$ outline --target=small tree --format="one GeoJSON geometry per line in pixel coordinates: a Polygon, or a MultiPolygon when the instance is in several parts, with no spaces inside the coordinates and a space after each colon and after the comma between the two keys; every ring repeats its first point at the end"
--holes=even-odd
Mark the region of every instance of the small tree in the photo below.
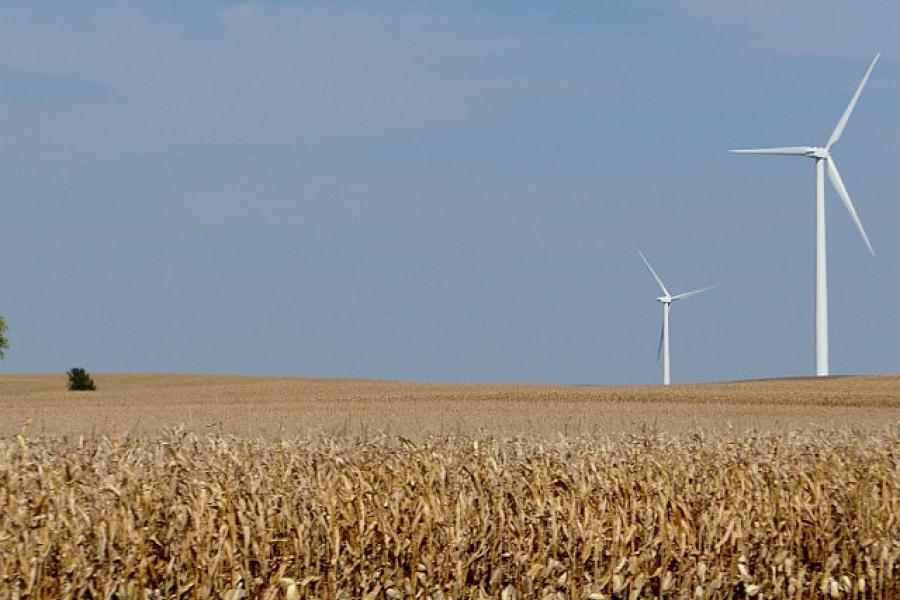
{"type": "Polygon", "coordinates": [[[0,314],[0,359],[4,358],[4,349],[8,348],[9,344],[8,340],[5,336],[7,326],[4,317],[0,314]]]}
{"type": "Polygon", "coordinates": [[[69,382],[67,387],[71,391],[92,391],[96,389],[95,383],[88,372],[83,368],[75,367],[67,372],[69,382]]]}

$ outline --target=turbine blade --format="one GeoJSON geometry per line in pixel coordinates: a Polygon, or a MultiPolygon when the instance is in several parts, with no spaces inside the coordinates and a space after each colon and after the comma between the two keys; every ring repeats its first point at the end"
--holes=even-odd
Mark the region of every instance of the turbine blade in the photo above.
{"type": "Polygon", "coordinates": [[[715,285],[696,290],[672,296],[672,301],[688,298],[699,294],[715,288],[715,285]]]}
{"type": "Polygon", "coordinates": [[[856,105],[864,87],[875,65],[881,56],[878,52],[869,66],[862,80],[835,128],[831,136],[826,145],[826,150],[829,150],[840,138],[846,125],[848,120],[856,105]]]}
{"type": "Polygon", "coordinates": [[[829,158],[826,162],[829,177],[834,187],[837,191],[869,250],[872,255],[876,256],[869,239],[852,202],[835,164],[833,158],[829,158]]]}
{"type": "Polygon", "coordinates": [[[656,281],[666,297],[670,295],[664,284],[660,278],[653,269],[652,267],[643,254],[639,250],[638,253],[642,259],[647,268],[656,281]]]}
{"type": "Polygon", "coordinates": [[[776,147],[772,148],[740,149],[729,150],[729,152],[737,154],[756,154],[779,155],[806,155],[815,149],[811,147],[776,147]]]}
{"type": "Polygon", "coordinates": [[[660,361],[663,346],[664,336],[664,324],[661,324],[660,334],[658,347],[657,358],[658,363],[660,361]]]}

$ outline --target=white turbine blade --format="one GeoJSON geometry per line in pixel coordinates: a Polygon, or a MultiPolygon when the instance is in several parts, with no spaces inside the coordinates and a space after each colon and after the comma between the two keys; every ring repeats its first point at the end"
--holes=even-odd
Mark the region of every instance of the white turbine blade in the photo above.
{"type": "Polygon", "coordinates": [[[829,150],[840,138],[850,116],[854,109],[872,71],[880,56],[878,52],[869,66],[862,80],[835,128],[829,140],[826,145],[826,150],[829,150]]]}
{"type": "Polygon", "coordinates": [[[710,286],[704,288],[672,296],[672,301],[688,298],[699,294],[715,288],[717,286],[710,286]]]}
{"type": "Polygon", "coordinates": [[[829,177],[834,187],[837,191],[869,250],[872,255],[875,256],[873,248],[851,200],[849,195],[835,164],[833,158],[829,158],[826,162],[829,177]]]}
{"type": "Polygon", "coordinates": [[[665,326],[663,322],[661,325],[657,356],[657,361],[660,361],[663,346],[664,336],[664,330],[665,326]]]}
{"type": "Polygon", "coordinates": [[[729,152],[739,154],[754,154],[777,155],[806,155],[815,149],[811,147],[776,147],[772,148],[741,149],[729,150],[729,152]]]}
{"type": "Polygon", "coordinates": [[[642,259],[647,268],[651,274],[657,282],[666,297],[670,295],[664,284],[660,278],[653,269],[652,267],[643,254],[639,250],[638,253],[642,259]]]}

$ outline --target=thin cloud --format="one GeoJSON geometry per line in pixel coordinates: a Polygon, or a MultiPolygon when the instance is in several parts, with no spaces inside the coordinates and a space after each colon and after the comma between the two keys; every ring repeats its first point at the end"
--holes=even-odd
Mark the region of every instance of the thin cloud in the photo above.
{"type": "Polygon", "coordinates": [[[723,2],[719,0],[666,0],[670,6],[696,20],[729,28],[756,52],[766,55],[779,54],[841,58],[854,58],[870,56],[879,50],[900,55],[900,38],[896,35],[900,28],[900,4],[893,0],[877,0],[863,4],[843,2],[839,0],[801,0],[786,2],[779,0],[760,0],[752,2],[723,2]]]}
{"type": "Polygon", "coordinates": [[[26,8],[0,25],[0,52],[6,65],[38,79],[51,70],[76,80],[95,81],[111,93],[92,102],[52,106],[20,105],[3,114],[3,131],[19,165],[50,159],[57,162],[133,154],[158,154],[170,145],[272,144],[303,140],[430,133],[475,128],[524,109],[539,98],[590,94],[579,74],[551,69],[545,57],[578,50],[583,41],[570,36],[532,35],[515,31],[502,21],[416,13],[334,9],[267,9],[255,4],[234,5],[217,13],[215,31],[199,34],[155,16],[135,5],[116,5],[85,14],[77,13],[65,22],[35,18],[26,8]],[[519,66],[524,56],[532,68],[523,71],[519,66]],[[37,122],[41,136],[34,136],[37,122]]]}

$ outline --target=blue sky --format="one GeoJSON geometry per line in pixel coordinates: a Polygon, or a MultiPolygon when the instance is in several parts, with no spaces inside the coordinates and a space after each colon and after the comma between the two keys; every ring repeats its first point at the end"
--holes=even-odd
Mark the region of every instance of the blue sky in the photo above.
{"type": "Polygon", "coordinates": [[[7,318],[12,346],[0,366],[5,372],[62,371],[78,364],[95,371],[168,371],[363,377],[428,380],[578,383],[655,383],[659,378],[656,347],[660,318],[655,286],[634,251],[642,249],[673,291],[717,284],[718,289],[672,308],[673,382],[807,375],[812,372],[814,171],[811,160],[729,156],[728,147],[824,144],[875,51],[884,53],[834,155],[877,253],[872,259],[833,190],[827,187],[832,372],[836,373],[900,372],[900,108],[900,6],[893,0],[850,5],[832,0],[812,2],[669,0],[656,2],[580,3],[0,2],[0,312],[7,318]]]}

